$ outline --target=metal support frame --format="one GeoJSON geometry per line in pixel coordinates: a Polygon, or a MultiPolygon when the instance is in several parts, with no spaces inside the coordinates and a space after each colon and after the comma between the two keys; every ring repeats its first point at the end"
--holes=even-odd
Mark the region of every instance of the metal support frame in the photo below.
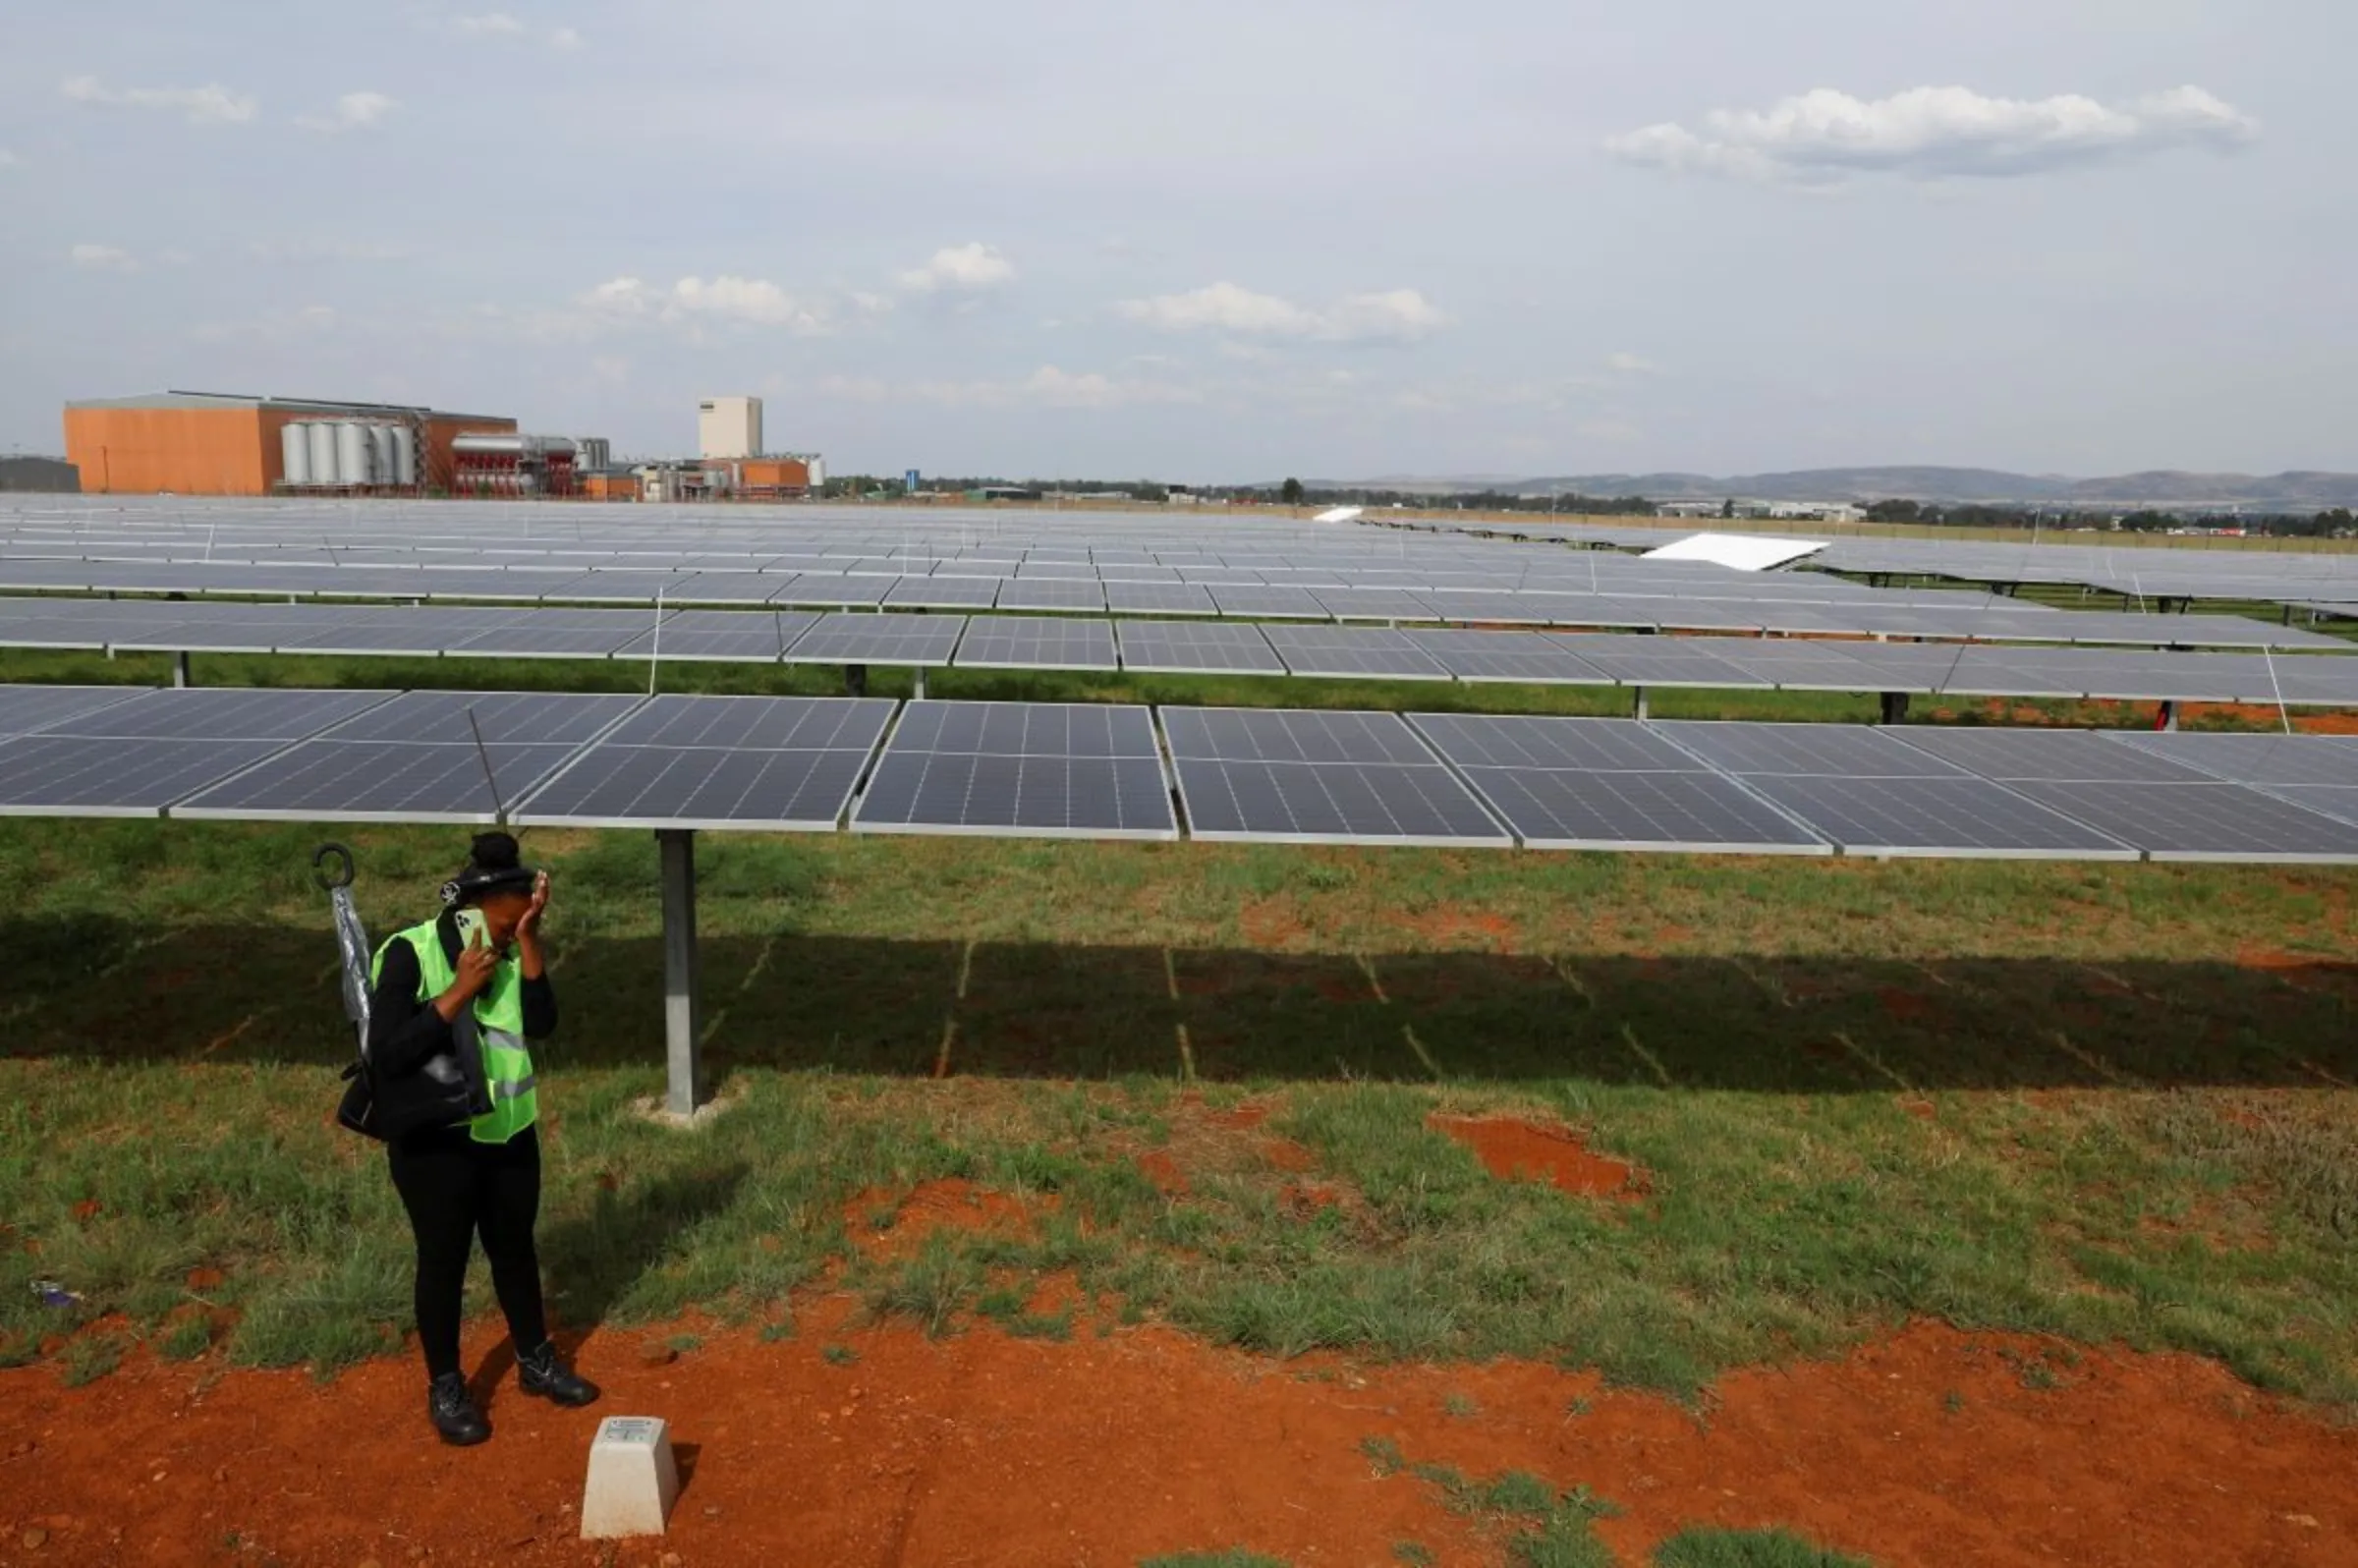
{"type": "Polygon", "coordinates": [[[1650,705],[1648,690],[1643,686],[1633,687],[1634,695],[1634,717],[1642,720],[1650,717],[1650,705]]]}
{"type": "Polygon", "coordinates": [[[2171,733],[2179,732],[2180,726],[2179,705],[2175,700],[2162,702],[2160,710],[2160,728],[2162,732],[2171,733]]]}
{"type": "Polygon", "coordinates": [[[190,655],[186,650],[173,653],[173,685],[175,689],[186,689],[194,685],[191,673],[190,655]]]}
{"type": "Polygon", "coordinates": [[[701,1040],[694,832],[687,829],[658,829],[656,835],[660,851],[665,977],[665,1027],[668,1088],[665,1108],[672,1116],[692,1117],[705,1097],[700,1056],[701,1040]]]}
{"type": "Polygon", "coordinates": [[[914,670],[914,699],[922,700],[927,697],[926,681],[926,669],[923,666],[916,666],[914,670]]]}

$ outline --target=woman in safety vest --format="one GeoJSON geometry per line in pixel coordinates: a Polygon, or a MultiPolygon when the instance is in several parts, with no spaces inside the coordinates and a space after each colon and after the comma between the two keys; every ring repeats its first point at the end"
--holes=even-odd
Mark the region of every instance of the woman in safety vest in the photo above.
{"type": "Polygon", "coordinates": [[[491,1435],[459,1369],[462,1287],[474,1238],[479,1234],[514,1345],[522,1390],[571,1408],[591,1403],[599,1390],[564,1366],[547,1335],[533,1233],[541,1185],[533,1071],[526,1040],[553,1033],[557,1009],[538,935],[549,893],[547,873],[521,865],[517,842],[505,832],[477,835],[469,863],[441,888],[442,914],[388,938],[374,955],[368,1035],[369,1077],[388,1148],[390,1173],[412,1223],[417,1253],[414,1309],[429,1378],[428,1418],[445,1442],[472,1446],[491,1435]]]}

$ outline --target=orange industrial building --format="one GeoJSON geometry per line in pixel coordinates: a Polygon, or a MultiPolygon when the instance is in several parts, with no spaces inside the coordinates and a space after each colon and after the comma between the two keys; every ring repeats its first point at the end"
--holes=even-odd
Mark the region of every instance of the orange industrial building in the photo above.
{"type": "Polygon", "coordinates": [[[84,493],[159,493],[264,496],[292,489],[362,488],[428,493],[453,489],[456,469],[451,442],[464,432],[516,432],[514,419],[455,414],[415,407],[180,392],[151,396],[68,403],[63,416],[68,460],[79,467],[84,493]],[[403,451],[414,454],[393,482],[318,484],[288,474],[287,454],[302,452],[305,442],[285,436],[286,426],[298,424],[337,427],[350,423],[403,435],[403,451]]]}

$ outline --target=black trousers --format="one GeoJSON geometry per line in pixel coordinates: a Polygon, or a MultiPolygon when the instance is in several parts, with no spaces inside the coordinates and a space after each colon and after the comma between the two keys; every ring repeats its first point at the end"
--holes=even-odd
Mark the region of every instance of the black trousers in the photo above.
{"type": "Polygon", "coordinates": [[[535,1129],[529,1128],[501,1146],[474,1142],[463,1127],[422,1132],[387,1146],[390,1174],[410,1218],[416,1245],[415,1315],[429,1377],[460,1371],[460,1334],[463,1283],[474,1240],[479,1233],[502,1310],[518,1354],[537,1348],[547,1337],[539,1271],[533,1236],[540,1192],[540,1152],[535,1129]]]}

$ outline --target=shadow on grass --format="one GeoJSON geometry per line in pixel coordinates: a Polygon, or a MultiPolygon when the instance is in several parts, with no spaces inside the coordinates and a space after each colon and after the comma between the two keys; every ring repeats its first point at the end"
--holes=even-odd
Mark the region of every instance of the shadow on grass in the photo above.
{"type": "Polygon", "coordinates": [[[649,1272],[694,1250],[696,1226],[730,1209],[749,1173],[743,1163],[729,1162],[636,1181],[625,1187],[611,1188],[600,1182],[589,1209],[542,1225],[536,1237],[554,1320],[562,1325],[567,1343],[577,1345],[606,1322],[616,1306],[649,1272]]]}
{"type": "MultiPolygon", "coordinates": [[[[702,955],[708,1072],[716,1091],[740,1068],[925,1077],[946,1061],[951,1073],[1019,1079],[1194,1075],[1210,1081],[1597,1081],[1708,1091],[1814,1092],[2152,1087],[2324,1087],[2358,1079],[2358,1040],[2348,1027],[2358,966],[2249,967],[2216,961],[1977,959],[1530,957],[1478,952],[1347,954],[879,940],[784,935],[706,938],[702,955]]],[[[6,1055],[90,1060],[336,1064],[349,1050],[327,934],[266,925],[147,928],[104,918],[0,920],[0,974],[11,976],[6,1055]]],[[[557,973],[563,1025],[537,1051],[543,1067],[661,1067],[662,947],[656,939],[587,939],[568,944],[557,973]]],[[[642,1192],[613,1199],[658,1210],[700,1202],[696,1194],[642,1192]]]]}

